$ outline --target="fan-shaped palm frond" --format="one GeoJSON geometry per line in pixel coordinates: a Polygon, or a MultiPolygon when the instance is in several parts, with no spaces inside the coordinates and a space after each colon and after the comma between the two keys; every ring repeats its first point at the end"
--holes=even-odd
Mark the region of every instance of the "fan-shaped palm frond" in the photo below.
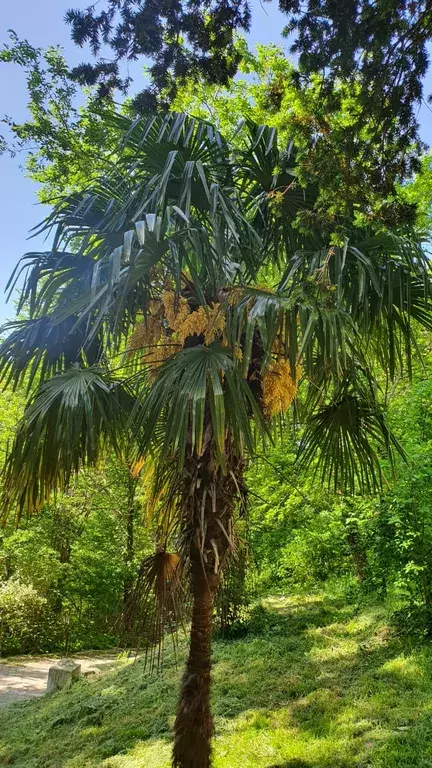
{"type": "Polygon", "coordinates": [[[215,344],[208,347],[203,345],[184,349],[166,361],[161,367],[155,382],[138,407],[139,411],[132,416],[142,453],[149,451],[158,439],[157,425],[163,422],[161,454],[167,458],[176,455],[179,468],[183,463],[187,446],[199,456],[208,445],[208,440],[214,440],[217,457],[221,465],[225,470],[225,442],[227,431],[232,434],[237,452],[242,455],[246,449],[252,453],[254,449],[255,439],[253,423],[262,437],[269,433],[259,407],[241,373],[241,368],[226,351],[215,344]],[[206,435],[204,427],[209,418],[212,428],[206,435]]]}
{"type": "Polygon", "coordinates": [[[123,385],[110,379],[102,370],[74,366],[65,372],[53,377],[40,387],[27,407],[19,424],[7,460],[2,504],[5,512],[17,502],[21,512],[39,509],[55,490],[67,488],[72,475],[77,473],[82,466],[95,466],[107,444],[119,453],[127,437],[128,419],[135,401],[132,392],[123,385]]]}
{"type": "Polygon", "coordinates": [[[170,113],[162,118],[155,116],[145,121],[138,119],[131,124],[127,118],[116,115],[112,118],[123,135],[119,167],[125,167],[128,176],[132,171],[138,192],[133,203],[138,217],[149,211],[162,211],[165,204],[174,199],[188,218],[193,213],[208,212],[217,200],[213,193],[218,189],[224,196],[227,188],[233,187],[232,168],[229,159],[230,149],[218,131],[210,124],[184,114],[170,113]]]}
{"type": "Polygon", "coordinates": [[[20,291],[17,312],[28,311],[31,317],[37,314],[46,314],[50,309],[53,302],[57,297],[57,289],[62,287],[65,283],[72,282],[77,286],[83,283],[89,288],[94,260],[88,255],[53,250],[41,253],[31,252],[24,255],[14,270],[7,284],[8,299],[16,289],[20,276],[24,273],[25,281],[20,291]]]}
{"type": "Polygon", "coordinates": [[[278,293],[297,305],[300,325],[300,349],[305,358],[308,375],[313,375],[313,353],[317,351],[330,372],[345,370],[344,359],[348,351],[360,350],[361,345],[370,345],[391,378],[406,365],[410,371],[411,349],[416,346],[411,322],[416,321],[426,328],[431,328],[432,315],[431,311],[432,289],[428,260],[419,244],[387,234],[365,236],[364,231],[353,229],[343,246],[333,246],[314,251],[297,251],[292,257],[278,287],[278,293]]]}
{"type": "Polygon", "coordinates": [[[84,350],[85,333],[82,328],[75,328],[76,316],[72,315],[62,320],[57,316],[44,316],[33,319],[13,321],[5,325],[2,330],[10,332],[0,344],[0,375],[6,387],[11,383],[16,387],[24,384],[29,391],[36,380],[40,382],[66,369],[74,363],[93,365],[99,363],[102,353],[102,339],[96,335],[84,350]]]}
{"type": "Polygon", "coordinates": [[[300,213],[311,210],[317,198],[317,190],[314,185],[302,186],[298,180],[297,169],[297,153],[294,144],[290,141],[284,149],[279,148],[277,130],[264,125],[257,125],[250,121],[246,121],[240,129],[245,148],[236,154],[238,184],[246,198],[248,210],[251,215],[254,228],[262,238],[273,259],[283,264],[285,253],[293,253],[301,248],[317,247],[318,240],[310,234],[305,235],[297,225],[296,219],[300,213]]]}
{"type": "Polygon", "coordinates": [[[396,455],[405,456],[403,449],[387,425],[384,413],[371,386],[355,381],[338,387],[329,402],[319,406],[307,419],[299,450],[299,462],[305,466],[314,465],[323,483],[345,493],[354,493],[361,491],[373,492],[382,487],[383,481],[382,460],[387,459],[393,469],[396,455]]]}

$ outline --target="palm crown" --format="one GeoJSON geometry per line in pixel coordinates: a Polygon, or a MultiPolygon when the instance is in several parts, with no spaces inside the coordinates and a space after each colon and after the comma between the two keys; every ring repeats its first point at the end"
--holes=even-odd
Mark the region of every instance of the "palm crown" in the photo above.
{"type": "Polygon", "coordinates": [[[253,455],[257,438],[270,436],[271,422],[295,402],[303,430],[299,452],[308,463],[321,456],[321,474],[339,488],[374,487],[381,482],[380,455],[392,456],[399,447],[386,425],[377,394],[376,370],[379,366],[391,376],[405,364],[409,370],[414,339],[412,321],[431,329],[429,265],[420,246],[406,238],[346,227],[332,243],[327,232],[300,226],[316,197],[315,188],[302,188],[296,180],[294,147],[279,148],[275,129],[247,124],[240,127],[235,147],[229,146],[212,126],[179,113],[135,122],[116,116],[125,138],[106,175],[83,192],[60,201],[41,228],[55,231],[52,250],[44,254],[29,253],[9,283],[13,290],[21,268],[26,271],[19,308],[28,311],[28,319],[12,323],[0,349],[0,366],[5,381],[27,381],[32,395],[8,458],[5,505],[31,509],[41,506],[55,488],[64,488],[80,466],[94,463],[108,444],[120,453],[134,441],[136,457],[152,455],[155,466],[155,492],[165,503],[165,536],[175,534],[190,565],[194,603],[190,656],[176,723],[175,765],[208,766],[211,722],[208,706],[209,618],[221,568],[233,544],[233,515],[237,500],[244,498],[243,465],[245,454],[253,455]],[[191,684],[201,691],[202,712],[190,713],[191,684]],[[201,743],[190,735],[194,719],[200,723],[201,743]],[[196,634],[208,644],[197,652],[196,634]],[[191,764],[185,753],[201,755],[191,764]]]}

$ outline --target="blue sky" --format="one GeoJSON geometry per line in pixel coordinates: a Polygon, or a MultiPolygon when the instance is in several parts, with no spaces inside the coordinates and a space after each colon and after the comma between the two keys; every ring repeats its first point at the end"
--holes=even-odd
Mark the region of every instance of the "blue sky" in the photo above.
{"type": "MultiPolygon", "coordinates": [[[[46,245],[40,240],[27,241],[29,230],[44,217],[44,209],[36,203],[36,184],[25,178],[21,166],[23,157],[10,158],[4,154],[0,159],[0,224],[2,251],[0,266],[0,323],[14,315],[13,304],[5,305],[4,287],[11,272],[20,257],[28,250],[44,249],[46,245]]],[[[65,11],[70,7],[87,7],[89,0],[0,0],[0,44],[8,40],[7,29],[13,29],[21,38],[27,38],[34,46],[62,45],[68,62],[72,65],[85,59],[85,54],[71,43],[68,29],[63,20],[65,11]]],[[[24,76],[18,67],[0,63],[0,119],[5,113],[20,122],[27,114],[27,98],[24,76]]],[[[285,18],[277,9],[278,2],[262,3],[258,0],[252,0],[253,24],[249,40],[250,44],[274,42],[282,43],[280,34],[285,18]]],[[[432,144],[432,114],[424,105],[420,112],[423,138],[428,144],[432,144]]],[[[432,72],[429,72],[426,84],[426,93],[432,92],[432,72]]],[[[136,78],[140,78],[141,66],[137,64],[131,72],[136,78]]]]}

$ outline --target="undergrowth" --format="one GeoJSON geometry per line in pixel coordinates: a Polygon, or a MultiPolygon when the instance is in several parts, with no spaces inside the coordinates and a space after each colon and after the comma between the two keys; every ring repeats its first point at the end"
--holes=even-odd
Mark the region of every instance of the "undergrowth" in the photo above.
{"type": "MultiPolygon", "coordinates": [[[[407,652],[387,627],[385,609],[370,607],[359,612],[334,599],[318,596],[268,599],[264,609],[255,609],[246,636],[214,643],[213,706],[215,717],[214,768],[432,768],[432,651],[425,646],[407,652]]],[[[142,662],[120,663],[117,669],[77,683],[70,691],[10,706],[0,711],[0,765],[13,765],[22,768],[167,768],[170,764],[171,734],[182,662],[186,644],[181,645],[179,669],[168,652],[161,676],[149,675],[142,662]]]]}

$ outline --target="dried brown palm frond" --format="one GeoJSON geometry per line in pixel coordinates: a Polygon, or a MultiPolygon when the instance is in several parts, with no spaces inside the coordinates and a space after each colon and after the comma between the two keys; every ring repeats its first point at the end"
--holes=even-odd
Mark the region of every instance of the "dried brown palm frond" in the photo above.
{"type": "Polygon", "coordinates": [[[189,613],[190,594],[187,562],[178,553],[171,553],[160,547],[155,553],[147,557],[142,561],[136,583],[123,612],[123,640],[125,644],[138,650],[144,648],[146,664],[152,669],[161,669],[166,638],[171,637],[174,653],[177,654],[178,640],[178,632],[183,628],[189,613]]]}

